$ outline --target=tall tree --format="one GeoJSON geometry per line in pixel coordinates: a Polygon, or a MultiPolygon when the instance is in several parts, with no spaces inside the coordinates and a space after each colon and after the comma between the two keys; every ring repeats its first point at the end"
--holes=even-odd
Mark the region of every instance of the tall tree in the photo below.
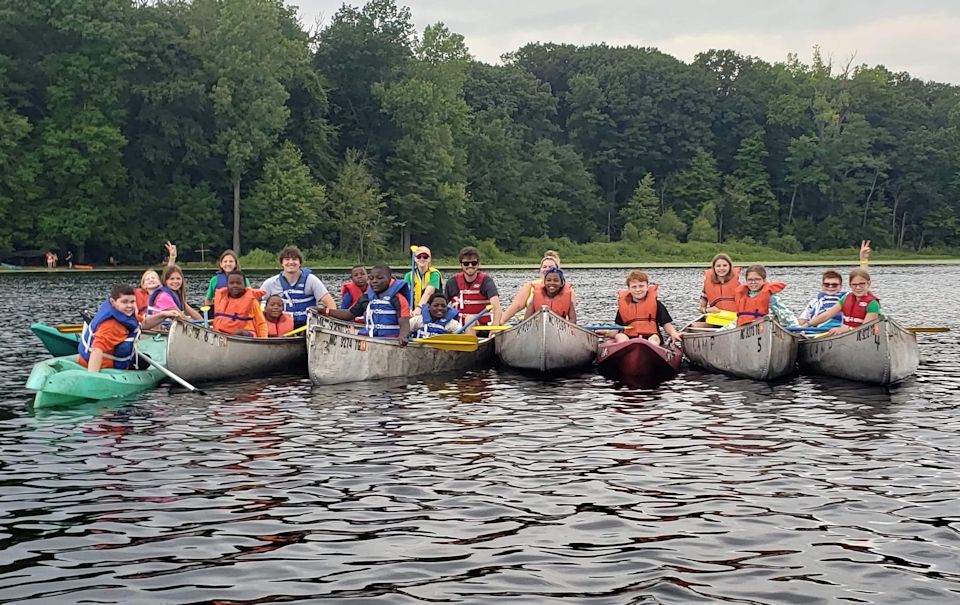
{"type": "Polygon", "coordinates": [[[376,254],[385,253],[385,236],[393,218],[386,213],[387,205],[378,184],[368,170],[365,159],[358,150],[348,149],[343,163],[335,181],[330,184],[329,197],[333,213],[338,222],[340,233],[340,246],[342,251],[357,250],[357,262],[366,262],[376,254]]]}

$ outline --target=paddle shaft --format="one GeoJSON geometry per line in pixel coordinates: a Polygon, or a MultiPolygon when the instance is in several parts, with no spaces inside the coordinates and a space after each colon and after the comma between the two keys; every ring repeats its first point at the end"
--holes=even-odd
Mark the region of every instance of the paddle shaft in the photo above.
{"type": "Polygon", "coordinates": [[[150,365],[156,368],[169,378],[191,392],[194,392],[203,395],[207,394],[178,376],[155,360],[143,353],[138,351],[138,356],[146,361],[150,365]]]}
{"type": "Polygon", "coordinates": [[[487,305],[482,311],[472,318],[469,322],[461,327],[462,328],[455,333],[457,334],[462,334],[467,329],[492,310],[492,305],[487,305]]]}

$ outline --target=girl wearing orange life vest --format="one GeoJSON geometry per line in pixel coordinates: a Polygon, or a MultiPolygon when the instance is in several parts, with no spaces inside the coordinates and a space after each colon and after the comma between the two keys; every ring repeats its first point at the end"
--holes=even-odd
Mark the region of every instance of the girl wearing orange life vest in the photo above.
{"type": "Polygon", "coordinates": [[[505,324],[518,313],[526,308],[532,301],[534,286],[543,284],[543,277],[549,269],[560,269],[560,260],[559,253],[553,250],[547,250],[544,254],[539,267],[540,277],[522,284],[519,291],[510,305],[504,311],[500,321],[505,324]]]}
{"type": "Polygon", "coordinates": [[[227,334],[263,338],[267,338],[267,325],[259,304],[259,299],[262,295],[261,291],[246,287],[246,279],[241,271],[233,271],[228,275],[226,288],[221,288],[215,291],[214,302],[215,313],[213,324],[213,330],[227,334]]]}
{"type": "Polygon", "coordinates": [[[722,311],[736,312],[736,291],[739,286],[740,268],[734,267],[730,256],[721,253],[714,256],[711,264],[711,268],[704,271],[703,289],[700,300],[700,313],[716,313],[722,311]]]}
{"type": "MultiPolygon", "coordinates": [[[[782,307],[776,295],[786,287],[786,283],[778,282],[767,282],[765,268],[759,264],[748,267],[746,274],[746,284],[739,286],[736,292],[737,327],[742,326],[758,320],[775,311],[774,307],[782,307]]],[[[796,323],[788,320],[782,323],[796,323]]],[[[775,313],[780,318],[779,313],[775,313]]]]}
{"type": "Polygon", "coordinates": [[[871,279],[868,270],[861,268],[852,269],[849,278],[850,292],[843,296],[836,305],[812,318],[809,323],[815,327],[842,312],[842,325],[827,331],[828,336],[844,333],[858,328],[867,323],[879,319],[880,307],[879,299],[870,292],[871,279]]]}
{"type": "Polygon", "coordinates": [[[532,316],[535,312],[543,307],[548,307],[555,313],[576,324],[575,299],[572,286],[566,283],[563,272],[558,268],[550,268],[544,274],[542,283],[533,285],[533,292],[531,300],[526,309],[526,317],[532,316]]]}
{"type": "Polygon", "coordinates": [[[661,326],[675,344],[681,343],[681,335],[672,324],[672,318],[663,303],[657,299],[658,285],[649,283],[649,275],[644,271],[634,270],[629,273],[626,279],[627,290],[618,292],[618,310],[614,323],[625,326],[624,332],[610,331],[598,331],[598,334],[613,337],[617,343],[640,337],[645,338],[658,345],[662,343],[660,331],[661,326]]]}

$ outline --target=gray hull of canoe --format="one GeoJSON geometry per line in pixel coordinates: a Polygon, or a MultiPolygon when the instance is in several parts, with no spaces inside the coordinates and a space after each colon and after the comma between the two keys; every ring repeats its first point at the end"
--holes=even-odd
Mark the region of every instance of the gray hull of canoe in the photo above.
{"type": "Polygon", "coordinates": [[[513,328],[497,335],[495,339],[497,355],[501,362],[513,368],[546,372],[553,372],[587,366],[592,363],[598,351],[599,337],[594,333],[579,327],[548,310],[542,309],[513,328]]]}
{"type": "Polygon", "coordinates": [[[228,379],[237,377],[262,376],[278,373],[290,373],[303,374],[306,358],[305,338],[301,337],[284,337],[267,339],[225,335],[197,325],[176,321],[171,326],[167,341],[167,368],[190,383],[228,379]]]}
{"type": "Polygon", "coordinates": [[[749,324],[730,330],[706,332],[686,332],[683,338],[683,350],[689,361],[705,369],[757,380],[775,380],[794,372],[798,354],[798,339],[768,316],[749,324]]]}
{"type": "Polygon", "coordinates": [[[799,360],[801,370],[810,373],[827,375],[857,381],[885,385],[899,382],[915,373],[919,364],[919,352],[915,335],[903,329],[899,324],[888,318],[872,322],[858,329],[842,335],[810,339],[800,343],[799,360]]]}
{"type": "Polygon", "coordinates": [[[356,325],[311,314],[308,318],[307,343],[309,376],[314,384],[323,385],[461,371],[483,367],[492,361],[493,351],[492,339],[481,339],[475,352],[452,351],[412,343],[403,348],[395,341],[371,338],[354,334],[356,325]]]}

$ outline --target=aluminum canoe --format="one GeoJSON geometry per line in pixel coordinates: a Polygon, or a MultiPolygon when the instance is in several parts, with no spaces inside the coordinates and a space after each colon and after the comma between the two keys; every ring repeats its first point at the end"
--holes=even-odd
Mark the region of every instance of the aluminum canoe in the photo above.
{"type": "Polygon", "coordinates": [[[462,371],[486,366],[493,360],[493,338],[480,338],[476,351],[468,352],[448,350],[412,343],[402,347],[393,339],[372,338],[356,334],[358,325],[321,316],[312,313],[308,316],[307,341],[308,371],[313,384],[326,385],[389,378],[406,377],[462,371]]]}
{"type": "Polygon", "coordinates": [[[919,351],[915,334],[908,331],[890,318],[882,318],[842,335],[809,338],[800,342],[799,361],[801,370],[808,373],[828,375],[855,381],[885,385],[897,383],[914,374],[919,366],[919,351]]]}
{"type": "Polygon", "coordinates": [[[599,338],[594,332],[584,329],[552,312],[546,308],[542,308],[516,326],[495,336],[496,352],[501,362],[513,368],[545,372],[554,372],[586,366],[591,364],[596,356],[599,344],[599,338]]]}
{"type": "Polygon", "coordinates": [[[181,321],[173,321],[169,329],[166,356],[168,369],[189,382],[200,382],[283,373],[304,374],[306,359],[305,341],[304,336],[268,338],[258,338],[223,334],[198,325],[181,321]]]}
{"type": "Polygon", "coordinates": [[[798,353],[798,339],[769,315],[746,325],[727,330],[697,330],[689,328],[683,332],[683,351],[691,362],[707,370],[758,380],[774,380],[791,374],[795,371],[798,353]]]}

